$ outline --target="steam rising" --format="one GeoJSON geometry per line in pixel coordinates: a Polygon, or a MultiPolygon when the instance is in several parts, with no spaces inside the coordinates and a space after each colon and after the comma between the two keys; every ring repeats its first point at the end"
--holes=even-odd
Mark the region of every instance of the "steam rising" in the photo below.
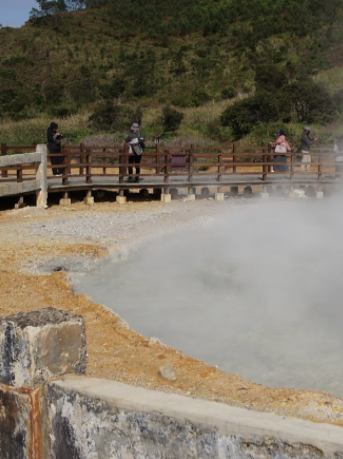
{"type": "Polygon", "coordinates": [[[267,202],[252,202],[248,205],[218,206],[218,215],[206,224],[163,237],[130,254],[126,260],[107,263],[100,271],[82,279],[78,290],[91,296],[94,300],[110,307],[135,329],[148,337],[156,336],[164,343],[183,350],[187,354],[205,361],[226,371],[269,386],[305,388],[324,391],[343,397],[343,365],[342,361],[343,339],[343,227],[342,202],[336,198],[319,201],[309,200],[267,202]]]}

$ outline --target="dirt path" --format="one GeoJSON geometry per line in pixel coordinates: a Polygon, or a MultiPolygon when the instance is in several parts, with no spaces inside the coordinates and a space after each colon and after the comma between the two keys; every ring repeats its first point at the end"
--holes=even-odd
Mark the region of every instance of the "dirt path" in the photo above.
{"type": "Polygon", "coordinates": [[[138,235],[153,237],[155,233],[163,231],[175,231],[179,225],[189,224],[198,218],[212,218],[220,205],[251,205],[232,202],[223,204],[207,201],[183,203],[179,202],[164,206],[158,202],[134,203],[121,207],[112,203],[99,203],[92,208],[79,203],[65,208],[56,206],[44,211],[32,208],[0,213],[1,303],[0,307],[1,317],[50,306],[85,316],[87,331],[88,361],[87,372],[89,376],[115,380],[138,386],[170,392],[181,393],[192,397],[217,401],[260,411],[264,411],[322,422],[327,422],[343,426],[343,400],[323,393],[290,389],[272,389],[245,380],[239,376],[227,374],[220,370],[185,355],[180,351],[163,345],[154,339],[148,339],[129,329],[121,319],[105,307],[94,303],[84,295],[75,296],[63,270],[85,269],[105,257],[109,252],[138,239],[138,235]],[[178,381],[170,382],[162,379],[157,373],[160,365],[174,365],[178,381]],[[56,272],[39,274],[43,270],[56,272]]]}

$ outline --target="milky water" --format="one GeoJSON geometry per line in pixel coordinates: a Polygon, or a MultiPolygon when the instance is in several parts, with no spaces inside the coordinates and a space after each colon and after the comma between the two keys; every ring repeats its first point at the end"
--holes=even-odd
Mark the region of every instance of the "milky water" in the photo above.
{"type": "Polygon", "coordinates": [[[257,202],[242,206],[220,206],[217,217],[204,218],[203,222],[171,235],[165,235],[129,252],[123,259],[116,258],[106,262],[99,271],[79,277],[75,289],[80,293],[87,293],[93,300],[111,308],[129,323],[130,327],[148,337],[157,337],[164,343],[228,372],[238,374],[247,379],[274,387],[290,387],[319,390],[343,397],[343,332],[343,224],[341,199],[307,200],[301,201],[257,202]]]}

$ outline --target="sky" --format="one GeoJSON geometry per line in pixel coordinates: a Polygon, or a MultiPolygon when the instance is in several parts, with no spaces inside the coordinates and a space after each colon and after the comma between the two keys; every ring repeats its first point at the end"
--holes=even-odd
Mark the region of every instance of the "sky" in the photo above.
{"type": "Polygon", "coordinates": [[[21,27],[29,18],[29,13],[33,7],[37,8],[38,4],[35,0],[0,0],[0,23],[4,27],[21,27]]]}

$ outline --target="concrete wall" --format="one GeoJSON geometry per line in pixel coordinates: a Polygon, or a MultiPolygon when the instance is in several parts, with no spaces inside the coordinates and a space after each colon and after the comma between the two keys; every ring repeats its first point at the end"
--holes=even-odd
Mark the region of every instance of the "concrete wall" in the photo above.
{"type": "Polygon", "coordinates": [[[292,459],[343,459],[343,428],[246,410],[219,403],[205,401],[133,387],[115,382],[84,377],[86,362],[85,328],[83,318],[50,308],[30,313],[7,317],[0,322],[0,459],[241,459],[292,459]]]}
{"type": "Polygon", "coordinates": [[[52,459],[70,459],[155,459],[159,458],[174,459],[188,458],[215,459],[258,459],[266,458],[285,459],[296,458],[311,459],[328,458],[339,459],[343,458],[343,429],[325,424],[317,424],[301,420],[254,412],[218,403],[191,399],[186,397],[141,389],[110,381],[83,378],[52,382],[48,386],[48,407],[50,423],[52,427],[52,459]]]}

